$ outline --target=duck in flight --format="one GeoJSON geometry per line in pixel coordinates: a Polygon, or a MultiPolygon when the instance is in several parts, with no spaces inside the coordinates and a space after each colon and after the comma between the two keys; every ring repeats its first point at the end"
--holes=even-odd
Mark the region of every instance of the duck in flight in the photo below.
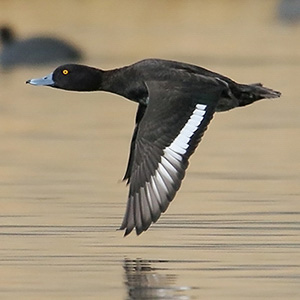
{"type": "Polygon", "coordinates": [[[194,152],[215,112],[228,110],[238,107],[248,105],[260,99],[280,97],[281,93],[265,87],[261,83],[249,84],[240,84],[222,75],[194,65],[173,61],[157,59],[146,59],[131,65],[107,71],[82,65],[70,64],[60,66],[47,76],[36,79],[30,79],[26,83],[39,86],[48,86],[60,89],[75,91],[104,91],[117,94],[138,103],[135,126],[131,142],[129,159],[124,178],[129,186],[129,192],[126,211],[120,229],[125,231],[125,237],[135,228],[137,235],[147,230],[151,224],[156,222],[164,211],[165,212],[180,187],[189,163],[189,158],[194,152]]]}

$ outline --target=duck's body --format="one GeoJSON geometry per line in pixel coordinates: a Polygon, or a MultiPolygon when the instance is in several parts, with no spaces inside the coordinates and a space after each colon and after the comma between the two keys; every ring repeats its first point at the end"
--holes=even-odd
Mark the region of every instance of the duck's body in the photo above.
{"type": "Polygon", "coordinates": [[[67,90],[84,91],[92,91],[101,90],[118,94],[139,104],[136,119],[136,124],[132,139],[128,165],[124,178],[130,184],[127,208],[121,228],[126,229],[125,235],[129,234],[135,227],[137,235],[148,229],[152,222],[156,222],[160,216],[167,208],[180,186],[188,164],[188,160],[200,141],[215,111],[225,111],[240,106],[244,106],[263,98],[274,98],[279,97],[280,93],[264,87],[260,84],[245,85],[237,83],[226,77],[197,66],[179,62],[156,59],[147,59],[129,66],[114,70],[106,71],[79,65],[65,65],[57,68],[54,72],[43,78],[30,80],[27,82],[36,85],[46,85],[67,90]]]}
{"type": "Polygon", "coordinates": [[[9,27],[2,27],[0,30],[0,38],[2,46],[2,50],[0,54],[0,65],[6,69],[19,66],[42,65],[54,63],[73,62],[78,61],[81,57],[80,51],[65,41],[57,38],[41,36],[39,37],[33,37],[26,39],[17,39],[12,31],[9,27]]]}

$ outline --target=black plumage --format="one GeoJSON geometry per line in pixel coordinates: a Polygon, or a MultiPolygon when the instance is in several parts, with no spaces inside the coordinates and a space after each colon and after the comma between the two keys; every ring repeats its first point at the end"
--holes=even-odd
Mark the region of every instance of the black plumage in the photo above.
{"type": "Polygon", "coordinates": [[[259,84],[239,84],[222,75],[197,66],[178,62],[156,59],[147,59],[129,66],[107,71],[80,65],[64,65],[59,67],[52,73],[42,78],[30,80],[26,83],[37,85],[45,85],[62,89],[78,91],[91,91],[100,90],[118,94],[139,103],[136,118],[136,124],[131,142],[129,159],[124,178],[129,185],[129,192],[126,212],[120,229],[124,229],[127,236],[134,228],[138,234],[148,229],[151,224],[159,219],[161,213],[165,212],[180,186],[188,165],[188,160],[197,147],[213,116],[215,111],[225,111],[236,107],[248,105],[263,98],[275,98],[280,96],[279,92],[274,91],[259,84]]]}

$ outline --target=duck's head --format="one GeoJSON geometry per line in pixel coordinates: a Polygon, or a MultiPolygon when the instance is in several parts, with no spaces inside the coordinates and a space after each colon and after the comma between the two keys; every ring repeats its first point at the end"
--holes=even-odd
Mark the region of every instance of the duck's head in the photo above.
{"type": "Polygon", "coordinates": [[[0,28],[0,38],[1,44],[6,45],[7,45],[13,42],[15,38],[15,35],[12,29],[8,26],[3,26],[1,27],[0,28]]]}
{"type": "Polygon", "coordinates": [[[67,64],[58,67],[51,73],[45,76],[40,78],[27,80],[26,83],[38,86],[48,86],[52,87],[66,90],[81,91],[92,91],[99,90],[101,85],[103,71],[99,69],[94,68],[82,65],[74,64],[67,64]]]}

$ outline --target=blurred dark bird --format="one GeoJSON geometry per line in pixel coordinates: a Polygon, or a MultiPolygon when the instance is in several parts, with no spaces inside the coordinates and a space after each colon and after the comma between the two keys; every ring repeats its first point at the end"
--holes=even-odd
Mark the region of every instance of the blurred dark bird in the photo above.
{"type": "Polygon", "coordinates": [[[0,40],[2,48],[0,55],[0,66],[7,69],[19,66],[42,65],[53,63],[66,63],[78,61],[81,57],[80,51],[68,43],[60,39],[52,37],[34,37],[26,39],[17,39],[11,28],[7,26],[0,27],[0,40]]]}
{"type": "Polygon", "coordinates": [[[48,86],[60,89],[76,91],[106,91],[120,95],[139,104],[136,117],[136,124],[131,143],[128,165],[124,178],[129,185],[129,193],[126,212],[120,229],[125,229],[125,236],[135,228],[137,235],[143,232],[165,212],[180,186],[188,166],[188,160],[198,145],[215,111],[226,111],[236,107],[245,106],[264,98],[277,98],[281,93],[265,87],[258,83],[249,85],[237,83],[227,77],[197,66],[180,62],[157,59],[147,59],[131,65],[117,69],[105,71],[87,66],[71,64],[61,66],[45,77],[28,80],[27,83],[34,85],[48,86]]]}
{"type": "Polygon", "coordinates": [[[299,21],[300,21],[300,0],[281,0],[278,7],[278,15],[280,20],[287,23],[295,23],[299,21]]]}

